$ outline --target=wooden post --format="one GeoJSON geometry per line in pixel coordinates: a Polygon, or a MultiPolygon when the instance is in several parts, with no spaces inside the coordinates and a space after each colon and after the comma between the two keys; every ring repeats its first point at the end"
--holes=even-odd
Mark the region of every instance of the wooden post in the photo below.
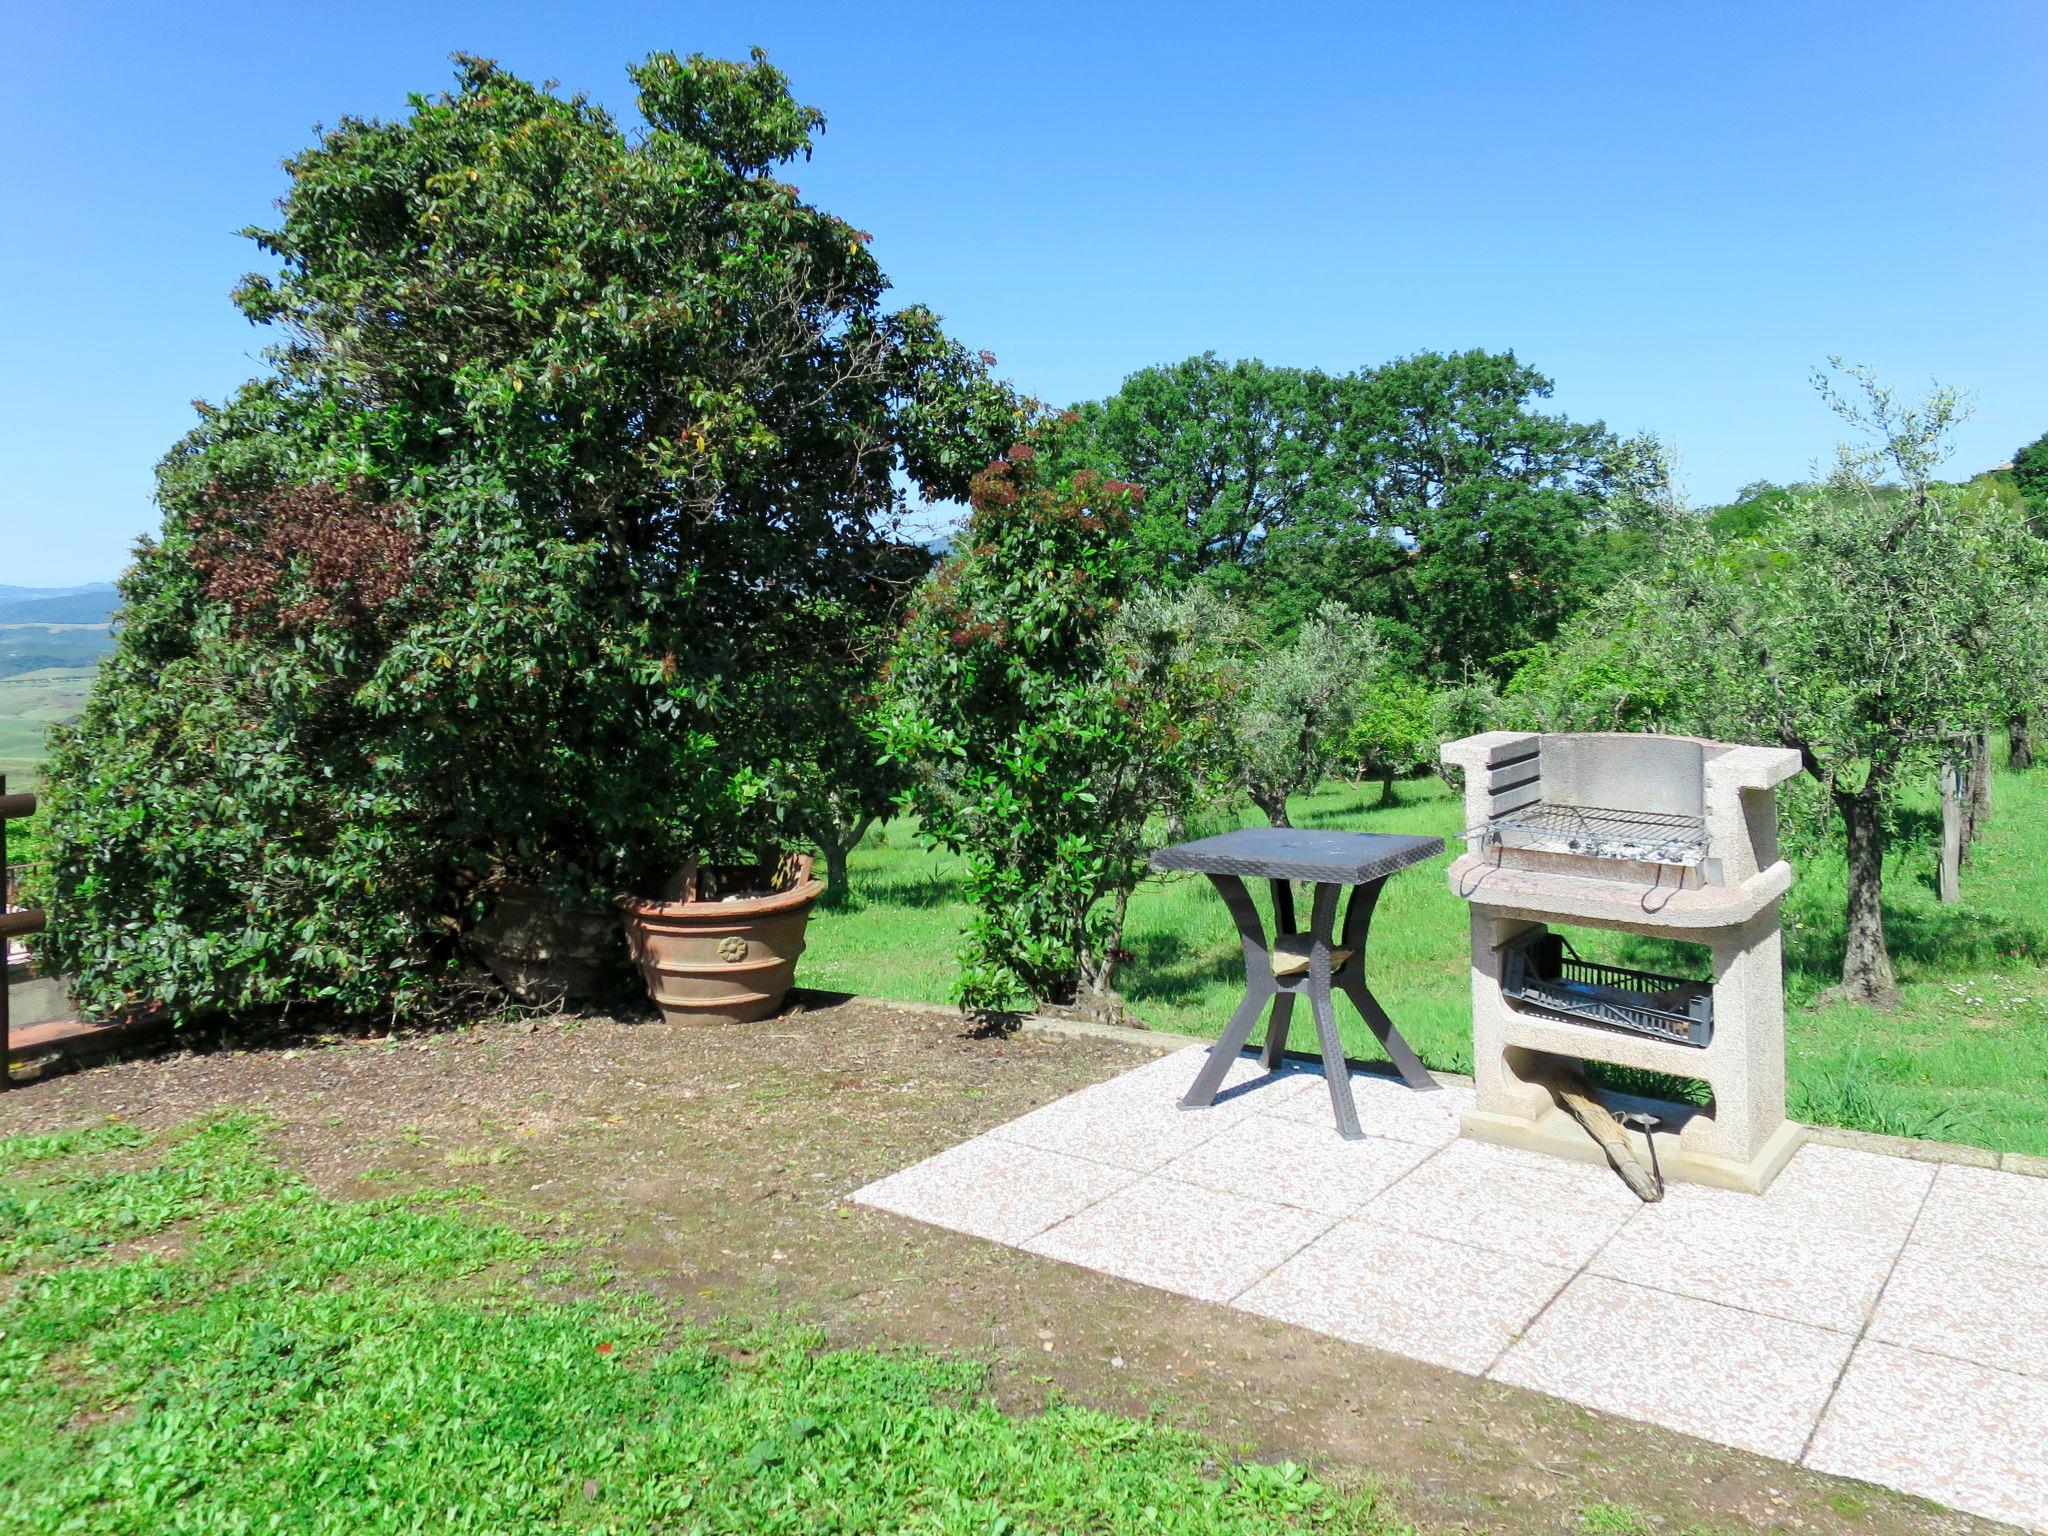
{"type": "Polygon", "coordinates": [[[1938,900],[1944,904],[1954,904],[1960,901],[1960,871],[1964,842],[1965,793],[1963,768],[1959,758],[1951,757],[1943,761],[1940,773],[1941,835],[1937,887],[1938,900]]]}
{"type": "Polygon", "coordinates": [[[1992,809],[1990,734],[1988,727],[1973,734],[1970,740],[1970,805],[1967,823],[1969,843],[1974,843],[1988,825],[1992,809]]]}

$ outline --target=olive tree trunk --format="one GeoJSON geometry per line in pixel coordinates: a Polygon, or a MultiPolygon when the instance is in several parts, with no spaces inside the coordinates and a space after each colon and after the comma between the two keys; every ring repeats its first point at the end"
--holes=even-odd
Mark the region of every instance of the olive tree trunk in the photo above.
{"type": "Polygon", "coordinates": [[[1896,982],[1886,946],[1882,908],[1884,836],[1884,802],[1880,791],[1867,789],[1853,794],[1838,792],[1835,799],[1845,825],[1847,846],[1847,909],[1846,944],[1839,996],[1848,1001],[1886,1003],[1897,999],[1896,982]]]}
{"type": "Polygon", "coordinates": [[[1276,793],[1254,789],[1250,795],[1258,809],[1267,816],[1270,825],[1274,827],[1287,828],[1292,826],[1288,813],[1285,791],[1276,793]]]}
{"type": "Polygon", "coordinates": [[[2031,741],[2029,714],[2021,713],[2010,718],[2007,723],[2009,743],[2008,758],[2008,767],[2017,771],[2031,770],[2034,765],[2034,753],[2031,741]]]}
{"type": "Polygon", "coordinates": [[[827,901],[835,906],[847,899],[850,892],[848,881],[848,863],[850,852],[859,845],[875,818],[870,815],[859,818],[852,827],[836,826],[818,837],[826,861],[827,901]]]}

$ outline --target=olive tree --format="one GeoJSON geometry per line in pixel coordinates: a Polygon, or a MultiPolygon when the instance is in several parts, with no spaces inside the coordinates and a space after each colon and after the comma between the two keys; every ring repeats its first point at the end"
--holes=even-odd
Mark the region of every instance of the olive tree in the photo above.
{"type": "Polygon", "coordinates": [[[1319,606],[1289,642],[1268,645],[1244,660],[1245,676],[1229,719],[1229,742],[1237,784],[1274,826],[1289,826],[1288,796],[1306,791],[1327,777],[1340,761],[1367,684],[1383,664],[1383,648],[1368,622],[1339,603],[1327,602],[1319,606]]]}
{"type": "Polygon", "coordinates": [[[1839,817],[1848,862],[1846,941],[1839,995],[1859,1001],[1884,1001],[1896,991],[1881,907],[1886,832],[1897,795],[1999,707],[2012,657],[2038,634],[2041,600],[2020,556],[2028,535],[2018,514],[2001,498],[1975,495],[1932,478],[1964,406],[1953,390],[1937,389],[1920,403],[1905,402],[1866,369],[1841,367],[1835,376],[1817,375],[1820,393],[1862,440],[1839,448],[1834,471],[1824,484],[1793,490],[1779,515],[1743,537],[1718,542],[1697,524],[1680,531],[1663,571],[1616,596],[1616,621],[1656,653],[1673,692],[1668,708],[1674,722],[1740,740],[1766,740],[1796,749],[1839,817]]]}

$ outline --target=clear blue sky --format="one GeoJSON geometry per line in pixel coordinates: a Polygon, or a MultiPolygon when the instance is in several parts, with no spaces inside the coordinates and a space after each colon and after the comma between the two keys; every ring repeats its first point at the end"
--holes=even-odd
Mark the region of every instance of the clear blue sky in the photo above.
{"type": "Polygon", "coordinates": [[[1804,379],[1831,351],[1874,364],[1907,386],[1938,378],[1977,393],[1954,469],[1979,470],[2048,428],[2047,3],[1863,3],[1175,5],[387,4],[15,4],[7,8],[6,150],[0,173],[0,583],[67,585],[115,575],[136,535],[152,528],[151,465],[189,423],[192,397],[217,398],[257,370],[261,338],[228,307],[226,290],[258,257],[233,231],[267,218],[284,182],[278,164],[324,120],[402,112],[405,92],[445,85],[451,50],[477,52],[631,112],[622,65],[654,48],[736,54],[758,41],[829,120],[817,158],[793,176],[809,195],[867,230],[902,299],[929,303],[1023,388],[1055,403],[1107,393],[1132,369],[1204,350],[1342,370],[1423,348],[1508,347],[1555,378],[1561,408],[1672,442],[1695,501],[1723,499],[1745,480],[1798,478],[1835,437],[1804,379]]]}

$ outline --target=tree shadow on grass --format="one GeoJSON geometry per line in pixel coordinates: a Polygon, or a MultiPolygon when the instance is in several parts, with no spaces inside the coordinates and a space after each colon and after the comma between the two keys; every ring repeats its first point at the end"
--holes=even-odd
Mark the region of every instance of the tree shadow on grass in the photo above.
{"type": "MultiPolygon", "coordinates": [[[[1895,963],[1928,976],[1977,967],[1997,968],[2021,961],[2038,964],[2048,957],[2048,934],[2036,926],[1963,906],[1919,906],[1900,908],[1887,905],[1884,912],[1886,948],[1895,963]]],[[[1832,923],[1788,928],[1785,935],[1786,967],[1794,976],[1824,988],[1840,981],[1846,945],[1842,927],[1832,923]]]]}
{"type": "Polygon", "coordinates": [[[964,877],[952,874],[921,873],[882,876],[856,875],[850,881],[845,906],[838,910],[860,910],[870,906],[925,910],[957,904],[966,900],[964,877]]]}
{"type": "Polygon", "coordinates": [[[1242,953],[1235,945],[1213,952],[1198,951],[1183,934],[1153,933],[1126,940],[1125,995],[1133,1002],[1192,1004],[1210,987],[1220,983],[1242,983],[1244,975],[1242,953]]]}

